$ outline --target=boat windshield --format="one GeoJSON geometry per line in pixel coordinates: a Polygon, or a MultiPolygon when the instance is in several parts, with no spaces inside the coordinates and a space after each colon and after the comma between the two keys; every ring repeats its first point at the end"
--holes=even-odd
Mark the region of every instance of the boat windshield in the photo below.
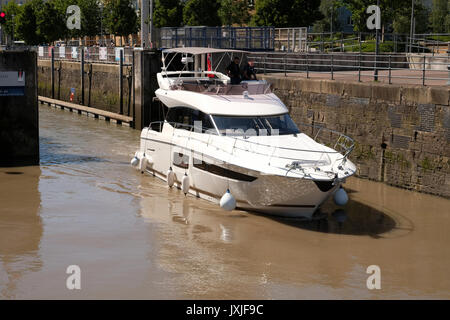
{"type": "Polygon", "coordinates": [[[296,125],[287,113],[282,115],[272,116],[249,117],[225,116],[212,115],[213,119],[221,135],[248,136],[280,135],[296,134],[300,132],[296,125]]]}

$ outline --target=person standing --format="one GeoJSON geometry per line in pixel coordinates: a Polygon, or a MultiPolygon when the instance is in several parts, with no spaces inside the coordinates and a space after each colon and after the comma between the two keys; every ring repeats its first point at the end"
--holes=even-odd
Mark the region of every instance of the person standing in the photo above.
{"type": "Polygon", "coordinates": [[[233,61],[230,64],[226,69],[227,73],[231,80],[231,83],[232,85],[239,84],[241,81],[240,69],[239,64],[240,59],[238,57],[234,57],[233,61]]]}
{"type": "Polygon", "coordinates": [[[257,80],[256,77],[256,72],[254,68],[254,62],[252,61],[248,61],[243,70],[243,80],[257,80]]]}

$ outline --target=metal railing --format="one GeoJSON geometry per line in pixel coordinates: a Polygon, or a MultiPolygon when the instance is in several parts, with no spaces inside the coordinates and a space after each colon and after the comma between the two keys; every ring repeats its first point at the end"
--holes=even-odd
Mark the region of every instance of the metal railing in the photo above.
{"type": "MultiPolygon", "coordinates": [[[[372,32],[337,32],[307,33],[306,28],[275,28],[274,47],[276,51],[299,52],[375,52],[375,34],[372,32]]],[[[434,54],[444,53],[450,49],[450,34],[415,34],[412,38],[407,34],[383,33],[381,37],[381,50],[394,53],[419,52],[424,53],[428,52],[434,54]]]]}
{"type": "MultiPolygon", "coordinates": [[[[277,158],[300,163],[304,160],[310,165],[306,166],[314,168],[322,161],[324,157],[328,158],[328,165],[333,167],[337,161],[345,162],[353,149],[354,149],[355,143],[353,139],[337,131],[323,127],[318,125],[299,123],[298,127],[306,129],[299,132],[311,135],[316,142],[334,149],[335,150],[329,151],[283,147],[275,146],[248,140],[248,136],[240,138],[240,137],[224,135],[233,141],[231,151],[222,145],[220,146],[215,145],[215,151],[220,150],[226,153],[233,155],[238,151],[243,151],[268,157],[268,164],[271,165],[271,161],[275,155],[277,158]],[[289,157],[279,154],[283,151],[297,152],[301,155],[305,153],[320,154],[319,158],[314,160],[291,156],[289,157]],[[340,154],[343,156],[336,158],[332,163],[329,154],[340,154]],[[265,152],[261,151],[261,148],[268,150],[265,152]]],[[[188,141],[185,146],[186,148],[190,139],[204,144],[208,146],[212,144],[211,138],[217,136],[223,136],[213,129],[200,126],[174,122],[160,121],[154,121],[149,124],[148,129],[155,130],[161,132],[164,123],[168,123],[176,129],[185,129],[180,132],[186,131],[188,135],[182,135],[178,134],[177,137],[188,138],[188,141]],[[199,139],[191,136],[193,132],[207,134],[209,139],[199,139]]],[[[293,169],[288,166],[282,168],[276,167],[280,169],[293,169]]],[[[333,178],[335,174],[326,177],[333,178]]],[[[175,130],[171,135],[175,136],[175,130]]],[[[322,172],[327,175],[330,172],[322,172]]],[[[302,168],[300,165],[295,168],[302,168]]]]}
{"type": "Polygon", "coordinates": [[[173,28],[165,27],[159,29],[159,44],[161,48],[186,47],[206,47],[249,50],[259,50],[270,51],[274,50],[274,27],[201,27],[189,27],[173,28]]]}
{"type": "Polygon", "coordinates": [[[84,61],[92,63],[120,64],[120,51],[123,51],[123,65],[131,65],[134,49],[130,47],[105,47],[93,46],[89,47],[71,46],[40,46],[32,48],[38,53],[38,59],[43,60],[51,60],[53,55],[53,59],[56,61],[66,61],[81,62],[82,53],[84,53],[84,61]]]}
{"type": "Polygon", "coordinates": [[[247,59],[255,61],[255,67],[260,74],[275,73],[280,73],[286,76],[290,73],[294,73],[299,76],[328,78],[333,80],[338,76],[349,77],[354,80],[357,76],[358,81],[362,81],[362,78],[388,82],[390,84],[396,79],[400,79],[404,82],[417,82],[423,85],[430,84],[436,84],[445,85],[449,79],[450,75],[447,68],[450,64],[450,54],[444,55],[418,54],[381,54],[377,55],[369,53],[287,53],[274,52],[270,53],[251,53],[247,59]]]}

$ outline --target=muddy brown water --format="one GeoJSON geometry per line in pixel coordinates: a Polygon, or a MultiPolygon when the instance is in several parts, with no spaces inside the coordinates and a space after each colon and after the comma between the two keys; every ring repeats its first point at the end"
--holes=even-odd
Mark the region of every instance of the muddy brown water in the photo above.
{"type": "Polygon", "coordinates": [[[159,299],[199,298],[214,299],[323,299],[450,298],[450,200],[394,188],[383,184],[355,178],[349,179],[345,185],[350,197],[350,203],[341,211],[330,202],[322,208],[319,219],[312,221],[277,218],[240,211],[225,212],[216,205],[190,196],[186,197],[178,190],[168,188],[164,182],[147,175],[142,175],[130,167],[129,161],[138,146],[139,132],[83,116],[40,106],[41,165],[36,167],[0,168],[0,298],[80,299],[84,298],[159,299]],[[67,290],[66,284],[68,265],[78,265],[81,269],[81,290],[67,290]],[[381,290],[368,290],[366,268],[377,264],[381,270],[381,290]]]}

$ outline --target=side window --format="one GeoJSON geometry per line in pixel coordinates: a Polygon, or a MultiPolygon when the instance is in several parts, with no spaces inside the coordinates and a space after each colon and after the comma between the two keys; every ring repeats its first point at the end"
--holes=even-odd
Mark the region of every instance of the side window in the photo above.
{"type": "Polygon", "coordinates": [[[172,124],[174,127],[182,129],[190,130],[191,118],[189,110],[191,110],[189,108],[181,107],[172,107],[174,108],[169,108],[169,111],[166,118],[166,121],[172,124]]]}
{"type": "Polygon", "coordinates": [[[192,127],[200,124],[196,121],[201,121],[202,133],[209,129],[215,130],[214,126],[210,118],[210,116],[198,110],[184,107],[174,107],[169,109],[166,119],[167,122],[172,123],[176,128],[188,130],[192,130],[192,127]]]}
{"type": "Polygon", "coordinates": [[[196,126],[200,126],[201,123],[202,132],[204,133],[208,130],[214,130],[215,132],[215,128],[211,120],[210,115],[209,115],[197,110],[193,110],[193,125],[196,126]]]}

